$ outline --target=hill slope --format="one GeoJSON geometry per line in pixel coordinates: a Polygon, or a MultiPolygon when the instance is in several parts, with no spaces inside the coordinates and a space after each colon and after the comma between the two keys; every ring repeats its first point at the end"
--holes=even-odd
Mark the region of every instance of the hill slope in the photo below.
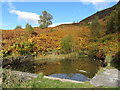
{"type": "Polygon", "coordinates": [[[100,22],[102,25],[103,23],[103,30],[104,32],[106,28],[105,26],[106,22],[103,21],[105,20],[101,20],[102,18],[103,19],[107,16],[114,10],[116,6],[120,6],[120,1],[118,4],[110,8],[106,9],[94,14],[91,16],[81,21],[79,22],[81,23],[68,24],[61,25],[56,27],[52,27],[44,29],[41,29],[37,27],[35,28],[34,29],[37,34],[38,35],[33,35],[27,34],[25,29],[6,30],[2,30],[3,33],[2,34],[3,41],[2,42],[2,50],[3,56],[7,56],[12,55],[16,56],[23,55],[37,54],[38,55],[46,55],[46,54],[51,52],[54,53],[61,53],[63,52],[61,44],[61,42],[66,36],[71,35],[72,39],[72,51],[87,51],[87,52],[93,49],[97,46],[97,49],[104,50],[104,52],[111,55],[115,55],[118,51],[118,41],[117,34],[119,33],[110,34],[112,35],[107,35],[101,38],[99,38],[98,42],[91,42],[90,29],[88,24],[86,24],[82,25],[82,23],[85,23],[90,21],[94,19],[95,16],[99,16],[100,18],[100,22]]]}
{"type": "Polygon", "coordinates": [[[120,0],[117,4],[109,8],[99,11],[92,15],[82,20],[78,23],[67,24],[63,24],[59,26],[66,25],[76,25],[85,24],[83,23],[87,24],[87,23],[92,21],[94,18],[94,17],[98,16],[100,18],[98,19],[103,19],[107,16],[109,16],[112,11],[115,10],[116,7],[120,7],[120,0]]]}

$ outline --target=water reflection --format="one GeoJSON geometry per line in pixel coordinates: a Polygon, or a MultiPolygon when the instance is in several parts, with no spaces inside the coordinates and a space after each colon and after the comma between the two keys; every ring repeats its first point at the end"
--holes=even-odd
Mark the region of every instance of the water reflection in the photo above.
{"type": "Polygon", "coordinates": [[[99,68],[99,62],[91,60],[88,58],[80,58],[78,59],[66,59],[59,61],[51,62],[43,61],[39,61],[40,65],[37,65],[35,71],[37,72],[35,73],[40,73],[42,72],[46,75],[55,75],[59,74],[57,75],[63,74],[70,78],[71,78],[77,73],[81,74],[89,78],[92,78],[95,74],[99,68]],[[40,64],[42,63],[47,63],[45,64],[40,64]]]}
{"type": "Polygon", "coordinates": [[[15,69],[16,70],[25,71],[33,73],[43,73],[44,75],[53,76],[57,77],[70,79],[83,81],[87,81],[89,79],[87,78],[92,78],[95,74],[99,68],[99,66],[100,66],[98,61],[91,60],[88,58],[82,58],[74,59],[76,58],[70,59],[58,60],[53,62],[53,61],[42,60],[34,61],[34,59],[32,58],[25,58],[28,60],[21,60],[24,62],[19,62],[18,63],[19,59],[13,63],[11,67],[15,69]]]}
{"type": "Polygon", "coordinates": [[[90,81],[88,80],[90,79],[85,76],[79,73],[73,73],[75,74],[72,73],[68,75],[72,75],[71,74],[73,75],[69,77],[67,74],[53,74],[48,76],[56,77],[64,79],[69,79],[79,81],[90,81]]]}
{"type": "Polygon", "coordinates": [[[35,70],[34,65],[34,57],[31,55],[30,55],[26,57],[24,56],[22,56],[15,58],[10,66],[11,69],[20,71],[27,72],[34,73],[35,70]]]}
{"type": "Polygon", "coordinates": [[[61,72],[65,73],[69,78],[73,77],[75,72],[73,71],[75,71],[73,65],[72,67],[72,63],[71,60],[67,59],[63,60],[61,60],[60,63],[61,63],[60,68],[61,66],[61,72]],[[71,74],[71,72],[72,72],[72,73],[71,74]]]}

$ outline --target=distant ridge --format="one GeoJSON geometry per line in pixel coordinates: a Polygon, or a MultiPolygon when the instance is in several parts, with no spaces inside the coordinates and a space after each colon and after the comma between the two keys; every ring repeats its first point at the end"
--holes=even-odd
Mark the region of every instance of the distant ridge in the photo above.
{"type": "Polygon", "coordinates": [[[120,6],[120,0],[117,4],[109,8],[99,11],[92,15],[82,20],[78,23],[64,24],[59,25],[59,26],[66,25],[79,25],[83,23],[87,23],[93,20],[94,18],[94,17],[98,16],[100,20],[101,19],[102,19],[106,17],[107,16],[109,16],[112,11],[115,10],[116,7],[119,6],[120,6]]]}
{"type": "Polygon", "coordinates": [[[95,16],[98,16],[100,20],[101,19],[107,16],[109,16],[112,11],[115,10],[116,7],[119,6],[120,6],[120,0],[117,4],[109,8],[105,9],[101,11],[99,11],[96,13],[86,18],[79,22],[79,23],[88,22],[92,20],[92,18],[93,20],[95,16]]]}

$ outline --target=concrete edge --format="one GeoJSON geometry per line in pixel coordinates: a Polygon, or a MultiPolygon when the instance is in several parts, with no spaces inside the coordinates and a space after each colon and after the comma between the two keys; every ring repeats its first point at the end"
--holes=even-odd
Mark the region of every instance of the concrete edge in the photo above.
{"type": "Polygon", "coordinates": [[[67,82],[78,83],[85,83],[83,82],[73,80],[65,79],[64,79],[53,77],[48,76],[44,76],[44,78],[55,80],[58,80],[63,82],[67,82]]]}

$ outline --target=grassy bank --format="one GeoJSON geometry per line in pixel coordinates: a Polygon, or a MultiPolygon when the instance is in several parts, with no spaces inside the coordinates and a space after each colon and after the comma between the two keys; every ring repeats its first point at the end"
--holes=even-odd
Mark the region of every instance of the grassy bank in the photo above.
{"type": "Polygon", "coordinates": [[[91,85],[87,82],[86,82],[83,84],[74,83],[66,82],[62,82],[58,80],[52,80],[44,78],[43,77],[42,75],[39,75],[38,78],[36,78],[32,80],[25,83],[23,83],[19,86],[16,87],[21,88],[21,87],[24,88],[80,88],[93,87],[92,85],[91,85]]]}
{"type": "Polygon", "coordinates": [[[16,78],[16,75],[12,73],[11,74],[11,70],[8,71],[8,69],[6,73],[6,70],[3,75],[4,81],[3,79],[2,87],[5,88],[89,88],[87,87],[91,88],[89,87],[95,87],[92,85],[88,83],[90,82],[80,83],[82,84],[78,83],[64,82],[57,80],[53,80],[45,78],[43,78],[43,74],[39,74],[38,77],[31,80],[26,81],[22,81],[20,77],[18,75],[16,78]]]}
{"type": "Polygon", "coordinates": [[[82,55],[82,56],[77,53],[77,52],[74,52],[67,54],[53,55],[54,54],[43,56],[39,56],[35,57],[36,62],[38,60],[44,60],[55,61],[59,60],[58,61],[62,59],[67,59],[74,58],[83,57],[87,57],[86,55],[82,55]]]}
{"type": "Polygon", "coordinates": [[[43,74],[39,74],[37,78],[31,78],[31,80],[29,79],[24,79],[29,77],[24,77],[24,78],[20,75],[17,74],[19,73],[12,73],[12,71],[10,69],[8,70],[9,69],[5,69],[1,71],[3,71],[3,77],[2,75],[3,79],[2,86],[4,88],[105,88],[110,90],[110,88],[112,89],[116,89],[117,87],[107,87],[103,86],[105,87],[101,86],[102,87],[96,87],[90,84],[88,81],[83,83],[77,83],[69,82],[65,82],[57,80],[55,80],[44,78],[44,75],[43,74]]]}
{"type": "Polygon", "coordinates": [[[65,82],[64,82],[57,80],[53,80],[45,78],[43,78],[43,74],[39,74],[38,77],[31,80],[25,81],[26,82],[21,81],[19,77],[15,77],[15,75],[13,75],[9,70],[9,73],[7,73],[7,75],[10,74],[8,75],[10,76],[5,78],[7,79],[3,80],[6,82],[3,82],[2,87],[5,88],[107,88],[105,89],[109,88],[109,90],[110,90],[110,88],[116,89],[118,87],[96,87],[92,85],[88,82],[80,83],[65,82]]]}

